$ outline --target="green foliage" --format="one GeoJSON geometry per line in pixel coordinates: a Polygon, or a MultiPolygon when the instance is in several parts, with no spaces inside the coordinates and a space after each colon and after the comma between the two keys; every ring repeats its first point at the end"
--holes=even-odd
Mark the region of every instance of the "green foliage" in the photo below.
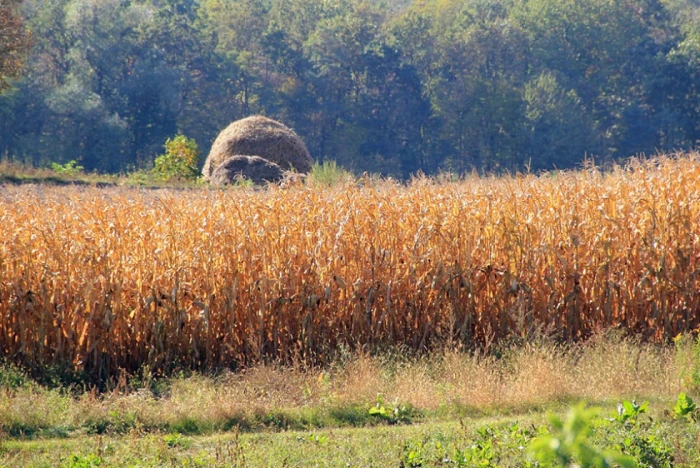
{"type": "Polygon", "coordinates": [[[496,460],[496,447],[498,444],[497,432],[489,426],[486,426],[481,428],[477,429],[478,437],[469,447],[463,450],[456,449],[453,455],[454,460],[458,466],[491,466],[496,460]]]}
{"type": "Polygon", "coordinates": [[[415,408],[408,404],[400,404],[397,399],[390,403],[385,402],[382,395],[378,395],[376,405],[369,408],[368,413],[369,415],[383,420],[391,424],[410,424],[416,414],[415,408]]]}
{"type": "Polygon", "coordinates": [[[420,441],[409,440],[404,444],[401,458],[400,467],[405,468],[423,467],[427,460],[424,453],[425,447],[424,443],[420,441]]]}
{"type": "Polygon", "coordinates": [[[84,171],[84,167],[77,164],[76,160],[72,160],[62,165],[58,163],[51,163],[51,169],[58,174],[62,176],[74,177],[80,174],[84,171]]]}
{"type": "Polygon", "coordinates": [[[635,462],[634,466],[647,468],[672,468],[674,459],[668,446],[654,435],[648,435],[640,434],[639,431],[632,431],[632,433],[625,437],[623,442],[620,446],[621,450],[627,455],[633,458],[635,462]]]}
{"type": "Polygon", "coordinates": [[[334,161],[330,161],[326,160],[322,164],[316,163],[313,164],[311,172],[309,176],[312,183],[316,185],[332,187],[331,186],[350,181],[354,179],[353,175],[348,171],[342,168],[334,161]]]}
{"type": "Polygon", "coordinates": [[[15,389],[30,386],[31,381],[25,372],[14,365],[0,362],[0,389],[15,389]]]}
{"type": "Polygon", "coordinates": [[[501,427],[490,425],[477,427],[474,434],[462,420],[461,422],[462,434],[451,435],[439,433],[427,436],[419,440],[413,439],[405,441],[402,449],[400,466],[408,467],[443,466],[473,467],[520,466],[531,466],[530,460],[526,458],[525,448],[532,440],[536,433],[535,427],[527,428],[517,422],[501,427]]]}
{"type": "Polygon", "coordinates": [[[72,455],[64,465],[67,468],[90,468],[102,466],[103,461],[102,458],[94,454],[89,454],[87,455],[72,455]]]}
{"type": "Polygon", "coordinates": [[[138,414],[134,411],[125,411],[111,410],[108,414],[109,426],[110,430],[117,433],[125,433],[134,428],[137,427],[138,421],[138,414]]]}
{"type": "Polygon", "coordinates": [[[683,388],[695,393],[700,390],[700,337],[695,337],[689,334],[680,334],[673,339],[676,347],[676,359],[681,370],[681,375],[683,388]]]}
{"type": "Polygon", "coordinates": [[[547,466],[569,467],[573,462],[586,467],[612,467],[617,465],[632,468],[637,466],[632,458],[612,449],[602,450],[591,443],[590,438],[594,421],[600,410],[593,408],[588,408],[582,403],[570,409],[566,419],[562,419],[554,415],[550,416],[551,432],[543,434],[534,439],[529,448],[535,459],[547,466]]]}
{"type": "MultiPolygon", "coordinates": [[[[156,426],[130,431],[128,437],[108,433],[87,438],[82,430],[62,433],[60,441],[53,439],[59,433],[39,431],[14,435],[8,432],[0,445],[0,463],[9,462],[11,466],[54,466],[58,454],[72,454],[58,459],[59,466],[285,466],[326,466],[479,467],[552,467],[636,466],[640,468],[670,468],[674,466],[697,466],[700,456],[697,440],[700,430],[697,424],[687,424],[672,420],[663,413],[653,418],[639,406],[629,401],[621,404],[624,410],[613,414],[636,414],[636,419],[602,418],[594,410],[592,418],[585,418],[588,430],[584,437],[579,424],[574,424],[568,438],[564,436],[565,429],[544,423],[546,416],[535,410],[519,416],[520,422],[503,415],[489,416],[487,421],[476,416],[459,422],[428,420],[418,425],[370,425],[366,419],[355,428],[306,426],[283,424],[279,427],[291,430],[255,430],[251,433],[236,424],[215,435],[185,437],[179,432],[161,434],[156,426]],[[624,455],[626,462],[600,463],[600,459],[580,457],[568,465],[535,459],[527,448],[544,437],[555,437],[564,445],[587,446],[600,454],[611,452],[624,455]]],[[[105,402],[98,399],[93,403],[101,407],[105,402]]],[[[276,413],[270,416],[281,421],[283,417],[276,413]]],[[[147,405],[149,413],[156,407],[147,405]]],[[[90,409],[80,402],[82,410],[90,409]]],[[[261,419],[270,414],[262,412],[261,419]]]]}
{"type": "Polygon", "coordinates": [[[182,135],[178,135],[173,138],[169,138],[165,144],[165,154],[156,157],[153,171],[157,176],[163,180],[170,180],[174,179],[185,180],[194,180],[198,178],[199,174],[198,163],[199,165],[199,150],[195,141],[182,135]]]}
{"type": "Polygon", "coordinates": [[[143,170],[134,170],[129,172],[125,176],[127,181],[129,185],[142,186],[152,185],[156,176],[153,171],[143,170]]]}
{"type": "Polygon", "coordinates": [[[616,446],[620,451],[634,460],[636,466],[640,467],[669,468],[673,467],[673,458],[670,447],[655,434],[658,429],[658,425],[651,417],[647,417],[644,423],[640,417],[648,412],[648,401],[640,405],[633,401],[626,400],[617,405],[617,410],[608,421],[612,423],[608,426],[601,422],[601,431],[607,431],[607,440],[617,440],[616,446]]]}
{"type": "MultiPolygon", "coordinates": [[[[169,135],[182,128],[201,145],[210,142],[231,120],[257,113],[273,116],[292,126],[305,139],[312,155],[320,160],[332,159],[354,173],[366,172],[405,177],[420,171],[431,174],[444,170],[480,170],[569,168],[578,165],[587,153],[606,161],[643,152],[669,151],[694,147],[698,139],[700,31],[693,2],[523,0],[443,0],[371,2],[356,0],[301,1],[297,0],[108,1],[64,0],[30,3],[21,22],[14,0],[5,8],[14,19],[7,31],[32,30],[35,52],[13,91],[0,96],[0,154],[13,154],[36,165],[49,160],[80,160],[89,171],[123,172],[127,166],[141,167],[169,135]]],[[[22,53],[7,56],[15,77],[22,53]]],[[[13,43],[26,52],[26,36],[14,35],[13,43]]]]}
{"type": "Polygon", "coordinates": [[[207,427],[208,425],[194,418],[188,416],[184,416],[176,420],[171,424],[170,429],[176,433],[185,434],[200,434],[206,432],[207,427]]]}
{"type": "Polygon", "coordinates": [[[528,157],[536,163],[538,167],[554,167],[562,165],[564,155],[592,153],[598,149],[595,145],[595,131],[593,121],[587,116],[581,100],[574,89],[565,90],[552,72],[545,72],[526,83],[523,90],[523,98],[525,102],[525,132],[527,140],[528,157]]]}
{"type": "Polygon", "coordinates": [[[30,49],[31,45],[31,36],[26,30],[23,16],[21,13],[21,6],[22,0],[4,0],[0,2],[0,36],[0,51],[2,51],[2,55],[0,55],[0,94],[10,87],[10,80],[18,78],[23,70],[23,63],[26,55],[30,49]]]}
{"type": "Polygon", "coordinates": [[[675,417],[680,418],[685,418],[691,420],[698,418],[698,408],[696,403],[688,396],[683,392],[681,392],[678,397],[676,403],[673,408],[673,413],[675,417]]]}
{"type": "Polygon", "coordinates": [[[647,413],[648,406],[648,402],[644,402],[640,405],[633,401],[626,400],[617,405],[617,409],[612,416],[614,420],[624,425],[624,424],[635,425],[637,422],[640,415],[647,413]]]}
{"type": "Polygon", "coordinates": [[[168,448],[181,448],[185,449],[189,448],[192,444],[192,440],[184,437],[180,433],[168,434],[162,437],[168,448]]]}

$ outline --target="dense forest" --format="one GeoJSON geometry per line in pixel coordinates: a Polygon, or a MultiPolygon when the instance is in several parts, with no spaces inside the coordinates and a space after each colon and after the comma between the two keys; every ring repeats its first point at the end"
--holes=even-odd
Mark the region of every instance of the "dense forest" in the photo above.
{"type": "Polygon", "coordinates": [[[38,165],[75,160],[89,170],[117,172],[150,167],[167,138],[179,133],[194,138],[205,155],[217,133],[231,121],[256,113],[282,120],[303,137],[316,161],[334,160],[354,172],[370,171],[403,178],[420,170],[429,174],[440,171],[545,169],[575,167],[588,155],[603,162],[642,153],[649,154],[697,147],[700,137],[700,6],[693,0],[339,0],[1,0],[3,8],[16,8],[31,47],[23,55],[24,66],[0,96],[0,157],[38,165]]]}

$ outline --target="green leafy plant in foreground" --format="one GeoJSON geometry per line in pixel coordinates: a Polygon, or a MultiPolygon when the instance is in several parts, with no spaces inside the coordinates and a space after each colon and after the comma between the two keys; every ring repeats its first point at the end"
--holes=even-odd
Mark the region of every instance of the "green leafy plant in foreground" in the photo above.
{"type": "Polygon", "coordinates": [[[636,466],[640,467],[669,468],[673,467],[673,458],[670,448],[656,434],[659,425],[649,416],[643,421],[641,416],[647,412],[648,402],[637,404],[635,400],[630,401],[626,400],[619,404],[611,419],[601,421],[600,429],[607,441],[618,441],[612,445],[634,460],[636,466]]]}
{"type": "Polygon", "coordinates": [[[634,460],[630,457],[612,449],[602,450],[592,444],[589,438],[591,434],[593,421],[598,414],[599,410],[595,408],[586,408],[584,402],[571,408],[565,420],[554,415],[550,415],[551,432],[543,434],[534,439],[530,446],[530,451],[534,458],[546,466],[568,467],[575,463],[582,467],[610,467],[617,466],[633,468],[637,466],[634,460]]]}
{"type": "MultiPolygon", "coordinates": [[[[471,434],[472,429],[461,420],[463,434],[436,433],[427,435],[421,439],[407,440],[403,446],[399,466],[407,467],[457,466],[461,468],[478,467],[522,466],[527,467],[534,466],[526,457],[526,448],[538,432],[534,426],[524,427],[517,422],[504,427],[499,427],[495,425],[486,425],[478,427],[475,434],[471,434]]],[[[540,434],[547,428],[540,428],[540,434]]]]}
{"type": "Polygon", "coordinates": [[[583,403],[571,408],[565,417],[550,416],[548,425],[534,426],[523,426],[517,422],[508,426],[488,425],[477,428],[475,433],[463,423],[464,435],[460,437],[442,434],[432,434],[418,440],[409,440],[404,443],[401,457],[400,466],[409,467],[455,466],[460,467],[493,467],[502,466],[588,468],[609,467],[670,468],[674,466],[673,449],[664,437],[662,425],[647,414],[648,402],[639,404],[633,400],[620,403],[611,418],[601,417],[599,408],[586,408],[583,403]]]}

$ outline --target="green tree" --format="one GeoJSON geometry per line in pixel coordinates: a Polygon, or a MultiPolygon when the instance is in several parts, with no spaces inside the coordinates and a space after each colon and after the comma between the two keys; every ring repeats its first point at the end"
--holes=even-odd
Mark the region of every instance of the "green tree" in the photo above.
{"type": "MultiPolygon", "coordinates": [[[[23,20],[35,41],[25,61],[27,73],[0,97],[0,153],[37,163],[77,161],[88,170],[121,171],[129,167],[149,166],[167,136],[186,132],[205,151],[218,132],[233,120],[258,112],[281,120],[295,129],[305,140],[314,158],[333,161],[357,172],[370,171],[405,177],[418,171],[522,169],[528,161],[533,168],[572,167],[588,152],[604,161],[637,153],[697,147],[700,137],[700,25],[694,0],[391,0],[383,3],[366,0],[79,0],[23,0],[20,16],[19,0],[0,0],[0,21],[11,19],[14,32],[23,20]]],[[[0,65],[11,62],[12,76],[0,70],[0,80],[5,87],[18,68],[18,54],[0,53],[0,65]]],[[[18,35],[1,37],[7,43],[17,44],[18,35]]]]}
{"type": "Polygon", "coordinates": [[[516,153],[523,106],[520,89],[528,71],[529,52],[526,39],[518,28],[513,27],[506,17],[507,11],[503,3],[477,0],[468,2],[443,1],[418,3],[419,11],[428,16],[436,54],[423,64],[425,93],[430,97],[434,116],[442,122],[438,130],[444,167],[459,171],[473,168],[490,170],[517,165],[518,157],[516,153]]]}
{"type": "Polygon", "coordinates": [[[517,4],[511,9],[510,17],[527,35],[532,52],[531,66],[536,70],[556,72],[558,82],[565,89],[574,90],[580,99],[582,109],[589,114],[598,129],[600,153],[614,157],[626,156],[641,151],[653,151],[661,146],[672,147],[674,143],[662,141],[660,128],[669,124],[673,111],[657,83],[668,71],[664,57],[678,38],[678,32],[672,23],[663,4],[655,0],[595,0],[584,2],[573,2],[566,0],[529,0],[517,4]]]}
{"type": "Polygon", "coordinates": [[[258,96],[265,90],[264,69],[266,62],[262,54],[260,39],[267,28],[267,12],[262,0],[204,0],[200,12],[203,22],[216,37],[216,52],[228,66],[225,78],[237,92],[234,97],[238,109],[238,115],[245,116],[262,111],[258,96]]]}
{"type": "Polygon", "coordinates": [[[30,35],[25,28],[24,21],[19,8],[22,0],[0,0],[0,92],[6,90],[10,85],[10,80],[17,78],[20,76],[25,57],[30,45],[30,35]]]}
{"type": "Polygon", "coordinates": [[[524,85],[523,98],[526,104],[525,111],[525,137],[523,146],[527,149],[526,154],[533,169],[560,167],[571,167],[583,159],[586,154],[597,154],[600,150],[595,144],[596,131],[586,112],[581,105],[581,101],[575,91],[562,89],[553,73],[544,72],[524,85]]]}
{"type": "Polygon", "coordinates": [[[54,160],[61,162],[76,159],[89,170],[120,171],[129,166],[149,164],[166,136],[176,132],[180,118],[189,100],[187,94],[193,87],[189,62],[182,63],[175,58],[178,54],[193,59],[197,54],[190,50],[193,40],[185,41],[182,33],[174,41],[172,31],[177,31],[177,21],[168,22],[165,12],[179,9],[171,2],[158,2],[159,6],[146,2],[133,2],[125,0],[59,0],[55,2],[41,2],[28,0],[26,10],[29,23],[40,38],[28,64],[35,71],[12,100],[4,103],[9,106],[23,104],[19,114],[26,113],[26,124],[14,121],[13,141],[8,143],[6,151],[20,155],[30,153],[35,162],[54,160]],[[24,148],[23,141],[32,141],[33,149],[24,148]]]}

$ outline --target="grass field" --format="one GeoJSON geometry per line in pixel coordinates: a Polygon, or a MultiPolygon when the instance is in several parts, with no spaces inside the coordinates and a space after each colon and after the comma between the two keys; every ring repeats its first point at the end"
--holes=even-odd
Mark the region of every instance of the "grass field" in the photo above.
{"type": "MultiPolygon", "coordinates": [[[[495,466],[510,467],[525,467],[529,461],[527,443],[548,421],[542,412],[494,418],[483,418],[461,422],[434,422],[403,426],[383,426],[367,428],[322,429],[311,431],[290,431],[270,433],[230,433],[201,436],[139,434],[26,442],[10,442],[5,445],[4,461],[9,466],[173,466],[328,467],[470,466],[477,467],[495,466]]],[[[635,450],[645,452],[644,458],[652,463],[639,466],[696,466],[700,461],[697,443],[700,432],[696,426],[665,420],[647,428],[650,415],[645,414],[639,423],[626,427],[617,423],[598,428],[591,442],[610,447],[614,442],[624,446],[625,437],[637,437],[635,450]]],[[[606,408],[605,414],[615,413],[613,408],[606,408]]]]}

